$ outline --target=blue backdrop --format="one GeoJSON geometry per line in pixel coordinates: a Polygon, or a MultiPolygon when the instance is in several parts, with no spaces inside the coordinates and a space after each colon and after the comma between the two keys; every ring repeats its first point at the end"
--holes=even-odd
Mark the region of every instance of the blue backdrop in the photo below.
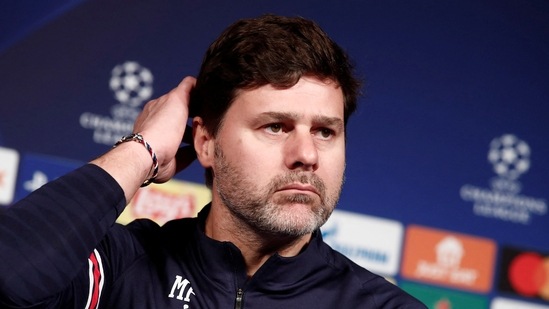
{"type": "MultiPolygon", "coordinates": [[[[546,210],[549,192],[549,2],[541,0],[479,1],[394,1],[187,1],[149,0],[37,1],[25,0],[2,4],[0,18],[0,147],[15,149],[20,155],[15,200],[25,195],[36,178],[36,162],[53,157],[57,167],[49,176],[57,176],[108,150],[113,141],[127,132],[133,116],[147,99],[159,96],[173,87],[186,75],[196,75],[204,51],[223,29],[236,19],[268,13],[299,15],[316,20],[354,59],[358,72],[367,81],[358,111],[348,125],[348,159],[345,185],[339,209],[398,221],[406,227],[412,224],[491,239],[501,248],[508,246],[539,253],[547,262],[549,251],[549,218],[546,210]],[[122,89],[123,75],[132,73],[134,68],[142,87],[153,91],[137,93],[122,89]]],[[[489,300],[502,295],[535,303],[547,303],[549,296],[528,297],[505,292],[497,287],[502,274],[494,264],[495,273],[491,290],[477,294],[489,300]]],[[[178,179],[203,183],[203,171],[196,163],[178,179]]],[[[545,266],[544,278],[538,289],[549,285],[549,266],[545,266]]],[[[502,253],[499,249],[499,257],[494,263],[503,263],[502,253]]]]}

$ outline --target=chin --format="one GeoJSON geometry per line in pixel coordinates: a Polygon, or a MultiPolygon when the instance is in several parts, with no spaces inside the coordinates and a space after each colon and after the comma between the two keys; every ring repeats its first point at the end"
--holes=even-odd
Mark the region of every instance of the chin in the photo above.
{"type": "Polygon", "coordinates": [[[271,233],[285,236],[296,237],[303,236],[312,233],[325,223],[326,220],[323,215],[311,211],[310,205],[295,204],[291,207],[287,207],[284,214],[277,215],[277,218],[269,220],[271,225],[268,229],[271,233]]]}

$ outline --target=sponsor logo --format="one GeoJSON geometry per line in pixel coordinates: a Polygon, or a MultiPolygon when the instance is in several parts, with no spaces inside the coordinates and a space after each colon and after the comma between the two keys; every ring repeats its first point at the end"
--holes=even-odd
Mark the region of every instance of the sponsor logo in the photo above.
{"type": "Polygon", "coordinates": [[[19,154],[16,150],[7,148],[0,147],[0,205],[8,205],[13,202],[17,172],[19,160],[19,154]]]}
{"type": "Polygon", "coordinates": [[[122,136],[132,132],[134,122],[137,116],[141,112],[140,106],[152,96],[153,90],[153,76],[150,70],[133,61],[128,61],[114,67],[111,72],[110,87],[114,94],[114,98],[120,103],[111,107],[111,116],[102,115],[89,112],[82,113],[79,120],[81,127],[93,130],[93,141],[99,144],[112,145],[122,136]]]}
{"type": "Polygon", "coordinates": [[[407,230],[402,268],[402,275],[406,278],[480,292],[487,292],[491,288],[496,246],[491,240],[438,230],[417,226],[410,226],[407,230]]]}
{"type": "Polygon", "coordinates": [[[396,274],[398,270],[399,260],[402,241],[403,228],[400,222],[358,214],[339,210],[335,210],[328,221],[322,228],[322,234],[325,240],[331,247],[340,252],[356,263],[376,273],[392,276],[396,274]]]}
{"type": "Polygon", "coordinates": [[[484,309],[488,308],[488,298],[473,294],[428,286],[406,282],[402,282],[400,285],[401,288],[421,301],[429,308],[438,309],[457,309],[461,308],[476,309],[484,309]]]}
{"type": "Polygon", "coordinates": [[[549,302],[549,254],[533,251],[523,250],[511,247],[503,247],[500,265],[500,277],[498,283],[498,289],[503,292],[507,292],[524,297],[533,298],[549,302]]]}
{"type": "Polygon", "coordinates": [[[491,304],[490,309],[549,309],[549,306],[531,303],[520,301],[509,299],[499,297],[495,297],[497,298],[494,298],[491,304]]]}
{"type": "Polygon", "coordinates": [[[183,309],[189,309],[190,307],[191,296],[196,295],[190,281],[182,276],[176,275],[175,279],[170,292],[168,295],[169,298],[174,298],[184,302],[183,309]]]}
{"type": "Polygon", "coordinates": [[[161,225],[170,220],[188,217],[194,217],[202,207],[211,200],[211,191],[204,185],[172,179],[168,182],[161,185],[154,184],[140,189],[118,219],[117,223],[126,224],[138,218],[148,218],[161,225]]]}
{"type": "Polygon", "coordinates": [[[48,182],[57,178],[73,170],[82,165],[81,162],[67,160],[55,157],[35,154],[27,154],[22,157],[16,196],[16,200],[19,200],[48,182]]]}
{"type": "Polygon", "coordinates": [[[490,181],[491,189],[487,189],[467,184],[463,186],[460,191],[460,196],[464,201],[473,202],[473,212],[478,216],[493,218],[514,223],[529,224],[533,215],[545,215],[547,212],[547,205],[545,200],[537,198],[520,195],[523,186],[518,182],[518,178],[529,170],[531,165],[530,158],[531,150],[528,144],[511,134],[507,134],[492,140],[488,154],[488,160],[493,166],[493,170],[497,176],[490,181]]]}

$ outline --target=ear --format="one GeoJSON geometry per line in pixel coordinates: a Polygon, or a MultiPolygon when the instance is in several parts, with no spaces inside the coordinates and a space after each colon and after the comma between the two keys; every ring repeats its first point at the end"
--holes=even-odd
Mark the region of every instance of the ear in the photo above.
{"type": "Polygon", "coordinates": [[[202,118],[197,116],[193,118],[193,135],[194,147],[199,161],[204,168],[210,168],[213,166],[214,158],[214,141],[212,137],[209,133],[204,125],[202,118]]]}

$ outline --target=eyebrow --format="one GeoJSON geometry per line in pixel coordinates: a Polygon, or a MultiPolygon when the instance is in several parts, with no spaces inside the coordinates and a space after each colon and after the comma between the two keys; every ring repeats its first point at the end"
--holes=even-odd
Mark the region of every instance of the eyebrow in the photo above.
{"type": "MultiPolygon", "coordinates": [[[[259,121],[267,119],[271,121],[284,121],[291,120],[295,121],[303,117],[299,114],[295,113],[283,112],[265,112],[260,114],[256,117],[256,121],[259,121]]],[[[314,115],[313,118],[313,124],[320,124],[324,126],[328,126],[335,127],[339,129],[344,128],[344,122],[341,118],[337,117],[330,117],[322,115],[314,115]]]]}

